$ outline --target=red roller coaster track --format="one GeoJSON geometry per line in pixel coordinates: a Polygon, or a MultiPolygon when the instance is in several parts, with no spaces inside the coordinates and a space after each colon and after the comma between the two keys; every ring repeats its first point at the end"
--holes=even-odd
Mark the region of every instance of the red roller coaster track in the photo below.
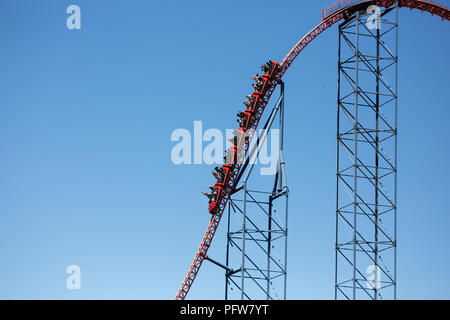
{"type": "MultiPolygon", "coordinates": [[[[322,21],[299,41],[286,56],[280,65],[269,87],[261,93],[261,102],[255,112],[255,119],[252,124],[251,128],[255,129],[257,127],[265,108],[269,101],[271,96],[284,74],[291,65],[295,59],[303,50],[313,40],[324,31],[337,22],[344,18],[345,15],[359,9],[367,8],[370,5],[375,5],[381,7],[389,7],[395,4],[395,0],[342,0],[323,10],[323,14],[322,21]]],[[[211,219],[193,261],[183,282],[175,298],[177,300],[184,300],[186,297],[193,283],[206,256],[222,216],[224,210],[231,194],[235,186],[235,180],[241,168],[240,162],[233,166],[233,174],[224,187],[227,192],[227,196],[221,198],[218,203],[218,209],[211,219]]],[[[430,0],[398,0],[398,7],[407,7],[411,9],[417,9],[423,12],[425,11],[438,16],[445,20],[450,20],[450,12],[445,6],[436,3],[430,0]]]]}

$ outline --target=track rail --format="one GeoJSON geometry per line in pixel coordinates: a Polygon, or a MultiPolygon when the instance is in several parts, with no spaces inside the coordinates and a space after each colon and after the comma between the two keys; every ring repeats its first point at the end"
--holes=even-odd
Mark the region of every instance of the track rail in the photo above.
{"type": "MultiPolygon", "coordinates": [[[[250,129],[251,129],[256,129],[263,113],[273,93],[284,74],[296,58],[303,50],[307,46],[319,35],[333,25],[345,17],[358,10],[366,9],[370,5],[376,5],[380,7],[389,7],[395,4],[396,0],[373,0],[369,1],[353,0],[342,0],[337,3],[323,10],[322,15],[322,21],[314,28],[305,35],[291,50],[286,56],[282,62],[269,87],[264,93],[262,100],[255,114],[255,120],[250,129]]],[[[216,213],[212,216],[193,261],[182,284],[175,298],[177,300],[184,300],[193,284],[195,279],[204,260],[207,256],[207,253],[216,232],[225,208],[233,190],[236,185],[236,180],[241,169],[242,159],[246,155],[248,148],[248,144],[245,144],[244,152],[236,165],[233,166],[233,174],[229,180],[228,184],[224,186],[227,191],[227,196],[222,198],[218,204],[219,207],[216,213]]],[[[444,6],[429,0],[398,0],[399,7],[407,7],[411,9],[417,9],[423,12],[427,12],[440,17],[444,20],[450,21],[450,11],[444,6]]],[[[254,133],[250,130],[249,139],[249,144],[254,133]]]]}

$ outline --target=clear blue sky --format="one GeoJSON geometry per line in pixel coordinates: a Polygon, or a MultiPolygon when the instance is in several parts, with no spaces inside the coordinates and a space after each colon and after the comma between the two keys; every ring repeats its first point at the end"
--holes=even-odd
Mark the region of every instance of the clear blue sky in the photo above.
{"type": "MultiPolygon", "coordinates": [[[[170,299],[175,295],[200,241],[209,219],[204,198],[200,193],[211,182],[210,165],[175,166],[170,159],[172,131],[178,127],[192,130],[193,120],[202,120],[205,128],[234,128],[236,110],[250,89],[250,77],[266,59],[280,60],[303,35],[321,20],[321,9],[332,1],[151,1],[5,0],[0,3],[0,283],[0,298],[85,299],[97,298],[170,299]],[[74,264],[81,266],[83,287],[78,292],[66,289],[66,267],[74,264]],[[82,13],[82,30],[66,29],[66,7],[71,4],[80,5],[82,13]]],[[[450,25],[428,14],[403,8],[400,12],[399,163],[398,298],[450,298],[450,231],[449,117],[450,25]]],[[[334,263],[337,31],[336,26],[315,40],[301,55],[286,76],[286,156],[290,189],[289,281],[288,297],[292,299],[332,299],[334,292],[334,263]]],[[[223,270],[205,263],[188,298],[223,298],[223,270]]],[[[224,258],[224,228],[222,224],[210,254],[218,259],[224,258]]]]}

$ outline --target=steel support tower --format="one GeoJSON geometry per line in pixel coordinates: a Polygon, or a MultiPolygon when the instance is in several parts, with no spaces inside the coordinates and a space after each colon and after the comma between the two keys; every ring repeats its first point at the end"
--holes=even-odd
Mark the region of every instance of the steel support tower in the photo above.
{"type": "Polygon", "coordinates": [[[397,275],[396,271],[397,225],[397,147],[398,19],[398,3],[388,8],[378,8],[373,6],[346,16],[344,22],[339,25],[337,139],[336,216],[335,291],[335,299],[396,299],[397,275]]]}
{"type": "Polygon", "coordinates": [[[244,175],[238,176],[239,183],[231,196],[227,211],[227,228],[226,261],[225,266],[207,257],[208,260],[225,269],[225,299],[264,299],[268,300],[277,299],[286,299],[287,269],[287,246],[288,190],[283,152],[284,118],[284,83],[281,81],[279,98],[263,128],[256,139],[256,143],[250,146],[250,151],[243,168],[244,175]],[[252,170],[257,167],[255,159],[260,155],[269,134],[272,138],[271,147],[271,153],[277,152],[278,159],[274,173],[266,176],[259,175],[257,170],[252,170]],[[278,143],[274,143],[271,133],[277,118],[279,119],[278,143]]]}

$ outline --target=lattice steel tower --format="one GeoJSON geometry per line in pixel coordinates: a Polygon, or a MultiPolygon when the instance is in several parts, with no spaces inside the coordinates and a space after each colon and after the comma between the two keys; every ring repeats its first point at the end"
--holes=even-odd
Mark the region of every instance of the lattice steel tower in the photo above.
{"type": "Polygon", "coordinates": [[[348,14],[344,22],[339,25],[338,99],[337,128],[336,233],[335,299],[396,299],[396,264],[397,184],[397,119],[398,5],[387,8],[361,7],[357,11],[348,14]]]}

